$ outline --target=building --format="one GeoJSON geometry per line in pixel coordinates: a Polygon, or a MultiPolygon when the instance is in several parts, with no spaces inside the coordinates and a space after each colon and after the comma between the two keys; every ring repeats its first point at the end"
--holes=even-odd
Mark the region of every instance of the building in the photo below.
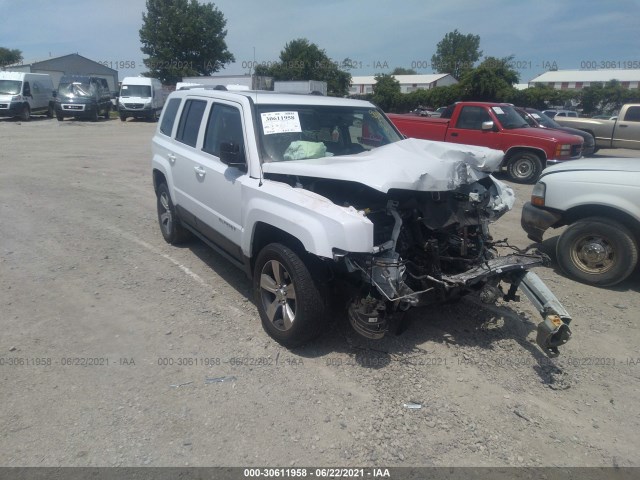
{"type": "MultiPolygon", "coordinates": [[[[449,74],[443,74],[407,75],[392,75],[400,83],[401,93],[409,93],[418,90],[427,90],[435,87],[452,85],[458,83],[456,79],[449,74]]],[[[376,83],[375,76],[356,76],[352,77],[349,95],[361,95],[373,93],[373,87],[376,83]]]]}
{"type": "Polygon", "coordinates": [[[633,89],[638,89],[640,84],[640,69],[611,69],[607,70],[560,70],[547,72],[533,79],[529,82],[529,86],[541,85],[563,90],[570,89],[574,89],[578,90],[598,83],[604,84],[612,80],[618,80],[623,87],[633,89]]]}
{"type": "Polygon", "coordinates": [[[20,64],[5,67],[5,70],[24,72],[50,74],[55,88],[57,88],[60,80],[64,75],[89,75],[99,77],[106,79],[111,91],[118,91],[118,71],[113,69],[75,53],[59,57],[51,58],[43,61],[39,61],[28,64],[20,64]]]}

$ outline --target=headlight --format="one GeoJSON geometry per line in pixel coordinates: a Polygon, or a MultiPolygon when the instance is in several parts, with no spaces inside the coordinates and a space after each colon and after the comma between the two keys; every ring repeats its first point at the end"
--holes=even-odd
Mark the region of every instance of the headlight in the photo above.
{"type": "Polygon", "coordinates": [[[556,148],[556,157],[569,156],[570,156],[571,152],[571,144],[558,144],[556,148]]]}
{"type": "Polygon", "coordinates": [[[537,182],[534,187],[531,196],[531,203],[536,206],[544,206],[545,204],[546,185],[542,182],[537,182]]]}
{"type": "Polygon", "coordinates": [[[20,101],[22,100],[22,96],[20,95],[16,95],[11,97],[11,101],[14,102],[20,101]]]}

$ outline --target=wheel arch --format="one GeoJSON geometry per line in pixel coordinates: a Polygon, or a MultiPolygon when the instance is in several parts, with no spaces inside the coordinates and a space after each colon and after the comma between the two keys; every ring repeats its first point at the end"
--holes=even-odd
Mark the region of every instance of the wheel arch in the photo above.
{"type": "Polygon", "coordinates": [[[528,146],[513,146],[508,149],[505,153],[503,161],[503,166],[506,166],[508,162],[511,158],[517,154],[522,153],[532,153],[538,155],[541,159],[543,163],[543,169],[547,159],[547,154],[545,150],[540,148],[528,146]]]}
{"type": "Polygon", "coordinates": [[[640,222],[631,215],[617,208],[605,205],[581,205],[568,209],[563,216],[563,224],[570,224],[582,219],[592,217],[601,217],[617,221],[629,229],[634,235],[639,243],[640,241],[640,222]]]}

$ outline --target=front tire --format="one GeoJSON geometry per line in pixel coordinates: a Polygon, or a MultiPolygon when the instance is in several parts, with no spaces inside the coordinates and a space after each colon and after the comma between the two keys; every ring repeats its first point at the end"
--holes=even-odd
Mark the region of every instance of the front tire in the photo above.
{"type": "Polygon", "coordinates": [[[110,116],[110,112],[111,110],[110,105],[107,105],[106,110],[105,108],[104,118],[105,120],[109,120],[110,116]]]}
{"type": "Polygon", "coordinates": [[[31,116],[30,109],[29,105],[25,103],[20,113],[20,120],[25,121],[29,121],[31,116]]]}
{"type": "Polygon", "coordinates": [[[590,217],[578,221],[568,227],[559,238],[556,249],[557,261],[563,271],[570,276],[582,282],[598,286],[612,286],[626,279],[636,267],[638,259],[638,246],[632,233],[623,225],[616,221],[601,217],[590,217]]]}
{"type": "Polygon", "coordinates": [[[279,343],[289,348],[295,347],[308,341],[320,334],[326,322],[326,302],[322,287],[315,282],[307,266],[296,252],[284,245],[277,243],[272,243],[263,248],[257,258],[254,270],[253,285],[255,300],[265,331],[279,343]]]}
{"type": "Polygon", "coordinates": [[[542,170],[543,162],[539,155],[532,152],[518,152],[509,159],[507,166],[508,176],[514,181],[518,183],[531,184],[535,183],[539,177],[542,170]]]}
{"type": "Polygon", "coordinates": [[[167,183],[163,183],[158,186],[157,193],[157,207],[158,219],[161,232],[165,241],[170,244],[175,245],[182,243],[190,237],[189,232],[182,226],[178,217],[174,206],[172,202],[167,183]]]}

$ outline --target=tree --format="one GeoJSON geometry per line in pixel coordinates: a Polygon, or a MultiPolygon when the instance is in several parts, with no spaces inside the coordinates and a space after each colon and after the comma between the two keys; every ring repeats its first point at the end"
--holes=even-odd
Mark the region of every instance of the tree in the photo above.
{"type": "Polygon", "coordinates": [[[513,59],[513,55],[499,59],[494,57],[487,57],[478,67],[471,69],[465,73],[460,83],[463,94],[463,99],[467,100],[486,101],[511,101],[515,95],[515,90],[512,85],[519,81],[519,74],[510,65],[513,59]]]}
{"type": "Polygon", "coordinates": [[[483,52],[479,50],[480,40],[480,36],[471,34],[464,35],[457,30],[447,33],[444,37],[437,45],[436,52],[431,59],[432,67],[439,73],[449,73],[455,78],[460,80],[466,72],[473,68],[475,62],[479,60],[483,52]]]}
{"type": "Polygon", "coordinates": [[[329,58],[324,50],[320,48],[315,44],[304,38],[300,38],[287,43],[281,52],[277,63],[270,65],[258,65],[255,70],[256,75],[272,76],[275,80],[314,80],[327,82],[328,95],[343,96],[347,95],[351,80],[351,75],[343,69],[352,63],[347,58],[340,63],[329,58]]]}
{"type": "Polygon", "coordinates": [[[11,49],[0,47],[0,67],[16,64],[22,61],[23,59],[21,50],[17,49],[11,49]]]}
{"type": "Polygon", "coordinates": [[[391,73],[391,75],[416,75],[417,73],[415,70],[401,67],[396,67],[391,73]]]}
{"type": "Polygon", "coordinates": [[[228,51],[225,39],[227,33],[225,29],[226,21],[223,14],[211,3],[200,4],[197,0],[146,0],[147,13],[143,13],[143,25],[139,32],[142,45],[141,51],[149,57],[142,60],[149,71],[143,75],[159,78],[164,84],[174,84],[185,76],[200,76],[211,75],[235,60],[233,55],[228,51]]]}
{"type": "Polygon", "coordinates": [[[386,74],[381,74],[374,77],[376,81],[373,87],[374,94],[372,100],[375,104],[385,111],[391,111],[398,102],[398,98],[401,94],[400,83],[393,76],[386,74]]]}

